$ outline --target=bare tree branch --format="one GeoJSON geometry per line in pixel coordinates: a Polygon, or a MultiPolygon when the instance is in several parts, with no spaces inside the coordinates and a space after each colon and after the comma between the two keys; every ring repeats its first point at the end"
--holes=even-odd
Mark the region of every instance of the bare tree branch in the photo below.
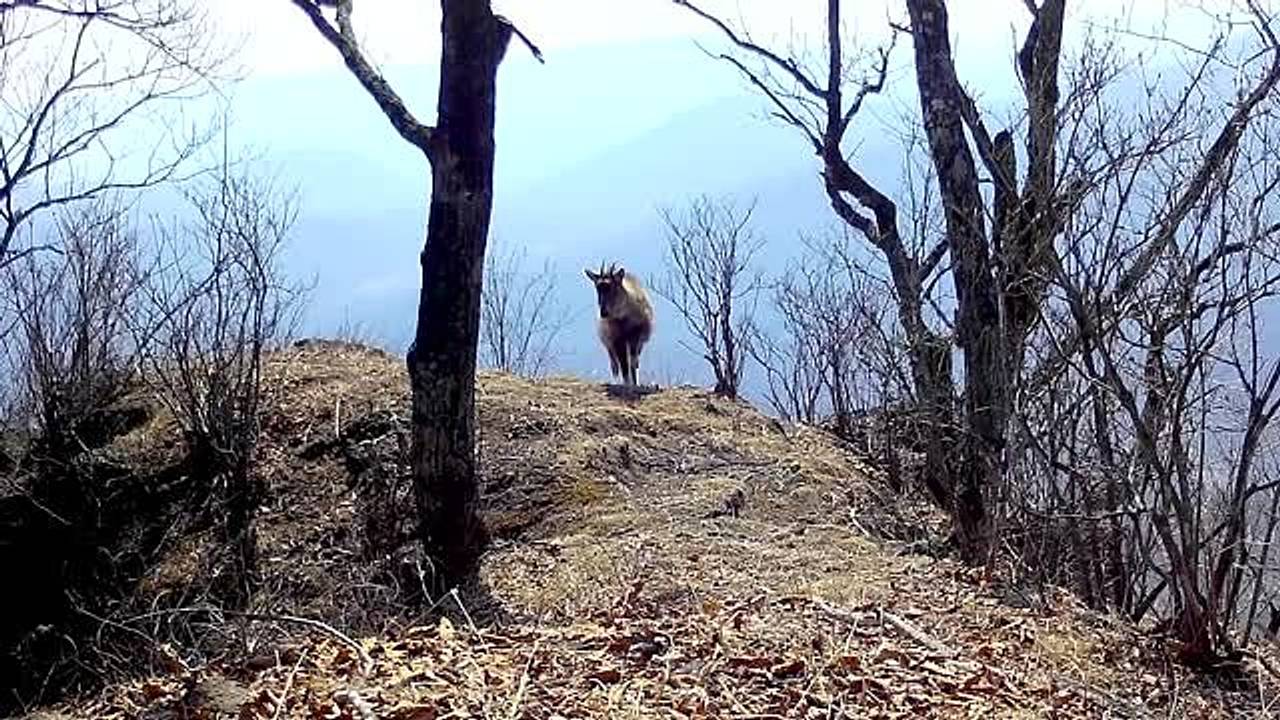
{"type": "Polygon", "coordinates": [[[212,88],[223,59],[199,5],[179,0],[143,4],[126,0],[102,0],[93,4],[44,0],[25,0],[0,4],[0,141],[0,265],[5,264],[20,231],[43,211],[117,191],[142,189],[177,178],[209,136],[185,128],[162,109],[167,101],[190,99],[212,88]]]}
{"type": "Polygon", "coordinates": [[[351,22],[354,0],[291,0],[293,4],[303,12],[318,31],[339,53],[351,73],[376,102],[391,124],[404,139],[430,157],[433,153],[434,129],[418,121],[403,101],[362,53],[351,22]],[[336,28],[324,15],[321,8],[322,3],[336,6],[336,28]]]}
{"type": "Polygon", "coordinates": [[[735,32],[728,24],[703,10],[687,0],[672,0],[676,5],[684,7],[719,29],[734,45],[763,59],[784,71],[810,94],[824,98],[828,96],[830,88],[822,89],[799,66],[793,59],[783,57],[770,50],[762,47],[735,32]]]}

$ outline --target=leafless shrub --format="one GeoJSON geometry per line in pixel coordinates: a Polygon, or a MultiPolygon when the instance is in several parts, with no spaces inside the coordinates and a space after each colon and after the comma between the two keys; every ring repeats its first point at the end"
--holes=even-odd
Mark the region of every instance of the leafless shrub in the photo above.
{"type": "Polygon", "coordinates": [[[667,234],[666,275],[655,287],[655,291],[670,302],[680,314],[698,347],[686,347],[706,360],[715,375],[715,393],[732,398],[738,397],[755,333],[754,316],[763,283],[761,274],[753,268],[753,260],[764,244],[764,239],[756,234],[751,225],[755,202],[741,208],[732,200],[702,196],[692,199],[682,211],[668,208],[661,211],[667,234]]]}
{"type": "Polygon", "coordinates": [[[488,244],[484,273],[484,286],[481,299],[480,353],[482,365],[511,373],[533,377],[543,374],[556,359],[556,341],[572,319],[558,299],[554,265],[547,261],[537,270],[526,267],[527,254],[523,248],[510,247],[495,239],[488,244]]]}
{"type": "Polygon", "coordinates": [[[289,329],[299,288],[282,283],[276,263],[293,212],[289,203],[266,184],[226,173],[196,186],[189,196],[195,219],[189,223],[158,224],[154,245],[134,234],[121,207],[102,201],[63,206],[48,243],[55,251],[23,255],[0,270],[6,308],[19,321],[3,360],[23,377],[17,433],[0,439],[7,448],[0,462],[0,569],[24,578],[25,589],[0,632],[0,674],[15,699],[146,669],[157,645],[137,629],[120,632],[119,613],[132,608],[130,594],[140,572],[172,543],[172,532],[213,525],[224,530],[229,559],[202,570],[179,601],[244,603],[254,578],[252,516],[263,490],[251,469],[261,397],[261,352],[289,329]],[[106,444],[152,414],[145,391],[150,388],[186,432],[187,452],[174,458],[136,457],[106,444]]]}
{"type": "Polygon", "coordinates": [[[83,637],[71,603],[76,596],[89,595],[93,606],[116,596],[118,579],[133,556],[119,530],[126,524],[118,508],[143,496],[103,448],[146,418],[146,412],[131,399],[135,354],[128,323],[140,300],[136,258],[137,240],[123,207],[102,196],[90,202],[63,206],[49,215],[55,222],[33,224],[27,231],[47,233],[40,241],[58,250],[20,256],[0,269],[0,317],[13,318],[13,329],[0,354],[0,375],[13,379],[4,418],[0,422],[0,561],[0,571],[23,579],[23,592],[13,597],[0,636],[0,674],[5,692],[0,704],[26,699],[48,687],[52,692],[86,675],[75,664],[83,637]]]}
{"type": "Polygon", "coordinates": [[[782,419],[820,425],[824,418],[823,392],[824,386],[821,353],[822,340],[813,334],[808,319],[799,303],[803,290],[793,289],[797,278],[793,275],[783,279],[775,290],[772,311],[778,318],[774,331],[760,335],[752,345],[752,355],[764,373],[766,401],[782,419]]]}
{"type": "Polygon", "coordinates": [[[195,186],[187,195],[195,219],[185,223],[156,224],[156,263],[149,271],[143,289],[143,308],[138,325],[145,377],[184,430],[192,469],[204,476],[217,507],[225,511],[226,542],[232,550],[225,594],[231,602],[246,602],[255,580],[256,553],[252,519],[265,490],[252,470],[263,392],[261,377],[263,352],[285,338],[296,321],[303,289],[283,279],[278,262],[296,213],[293,199],[262,179],[224,164],[222,173],[195,186]]]}
{"type": "Polygon", "coordinates": [[[338,324],[332,334],[333,339],[340,342],[369,348],[386,349],[388,344],[378,332],[366,321],[352,319],[349,308],[344,308],[342,320],[338,324]]]}
{"type": "MultiPolygon", "coordinates": [[[[1023,382],[1007,455],[1012,479],[996,506],[1032,578],[1072,586],[1089,604],[1140,620],[1152,618],[1181,642],[1181,653],[1188,662],[1212,664],[1228,657],[1253,634],[1263,601],[1273,596],[1275,577],[1265,567],[1276,523],[1272,460],[1280,371],[1265,351],[1260,319],[1273,310],[1280,277],[1273,191],[1280,180],[1271,158],[1278,135],[1271,112],[1252,114],[1280,76],[1278,60],[1238,94],[1220,69],[1226,46],[1220,43],[1188,66],[1181,88],[1145,79],[1140,65],[1128,78],[1147,84],[1147,104],[1133,108],[1130,93],[1111,93],[1104,81],[1072,83],[1081,91],[1067,102],[1062,124],[1073,140],[1067,165],[1088,188],[1057,246],[1058,258],[1040,323],[1027,346],[1032,365],[1023,382]],[[1223,125],[1219,110],[1231,106],[1234,117],[1223,125]]],[[[1072,79],[1111,79],[1117,66],[1107,53],[1093,53],[1069,71],[1072,79]]],[[[1263,14],[1255,27],[1273,53],[1277,47],[1263,14]]]]}
{"type": "Polygon", "coordinates": [[[838,236],[804,240],[805,251],[773,285],[773,334],[759,333],[752,347],[753,356],[764,371],[768,403],[784,419],[826,426],[841,437],[857,443],[862,451],[883,459],[892,481],[901,487],[899,452],[923,447],[900,422],[882,427],[892,414],[911,404],[911,381],[907,375],[904,344],[894,330],[892,302],[883,282],[865,266],[848,237],[838,236]]]}
{"type": "Polygon", "coordinates": [[[19,381],[17,415],[28,417],[47,461],[68,460],[104,440],[104,413],[127,388],[131,357],[127,320],[137,298],[138,279],[135,266],[135,237],[120,207],[104,200],[69,208],[62,212],[50,232],[59,252],[27,255],[2,269],[8,307],[3,312],[13,318],[15,327],[6,362],[19,381]]]}

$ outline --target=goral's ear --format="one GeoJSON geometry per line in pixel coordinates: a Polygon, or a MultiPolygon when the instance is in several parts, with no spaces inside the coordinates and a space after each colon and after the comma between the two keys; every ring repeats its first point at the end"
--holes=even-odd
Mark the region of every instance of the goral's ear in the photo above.
{"type": "Polygon", "coordinates": [[[584,274],[585,272],[586,277],[594,282],[598,280],[598,276],[589,269],[584,269],[584,274]]]}
{"type": "Polygon", "coordinates": [[[618,282],[620,282],[624,279],[626,272],[623,267],[617,267],[613,274],[614,279],[618,282]]]}

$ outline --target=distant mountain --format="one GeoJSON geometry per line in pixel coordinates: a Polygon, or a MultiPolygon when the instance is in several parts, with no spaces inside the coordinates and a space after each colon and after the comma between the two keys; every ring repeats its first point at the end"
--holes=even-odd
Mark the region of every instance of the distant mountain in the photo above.
{"type": "MultiPolygon", "coordinates": [[[[686,42],[656,42],[605,48],[587,48],[550,57],[544,67],[515,52],[501,71],[496,186],[493,231],[503,242],[525,246],[533,265],[548,259],[557,265],[561,297],[576,319],[564,338],[561,366],[568,371],[599,375],[606,367],[594,336],[594,298],[580,270],[604,260],[621,262],[653,284],[660,267],[664,241],[658,208],[685,203],[693,194],[730,195],[745,203],[757,197],[756,228],[770,240],[763,264],[778,271],[794,253],[799,232],[823,232],[836,221],[822,191],[817,160],[798,132],[767,116],[767,108],[731,71],[686,42]]],[[[236,90],[234,137],[248,139],[277,167],[282,180],[299,183],[301,205],[289,271],[318,281],[304,327],[309,333],[328,334],[344,322],[360,325],[396,350],[408,344],[416,308],[419,251],[424,231],[429,178],[427,163],[397,136],[354,81],[337,71],[312,75],[249,80],[236,90]]],[[[674,379],[705,380],[701,359],[680,347],[683,330],[670,308],[659,302],[660,330],[646,356],[648,367],[674,379]]],[[[423,119],[434,118],[435,68],[389,68],[388,75],[423,119]]],[[[862,141],[858,161],[881,183],[896,178],[900,162],[888,144],[862,141]]]]}
{"type": "MultiPolygon", "coordinates": [[[[758,196],[757,229],[771,241],[767,259],[787,255],[799,229],[819,230],[833,219],[820,187],[815,161],[787,131],[750,117],[757,106],[749,99],[724,99],[684,113],[630,141],[608,149],[532,186],[495,199],[494,231],[504,242],[525,246],[533,264],[547,258],[557,265],[562,299],[579,313],[564,345],[574,358],[564,364],[579,372],[602,367],[592,328],[594,296],[580,271],[604,261],[616,261],[637,272],[652,286],[660,269],[665,240],[658,210],[663,206],[681,204],[694,194],[731,195],[744,202],[758,196]]],[[[692,376],[701,360],[689,363],[677,342],[683,332],[673,316],[660,305],[662,328],[648,354],[664,356],[670,374],[692,376]]],[[[390,315],[411,319],[416,301],[416,274],[407,276],[404,286],[377,300],[377,306],[390,315]]],[[[392,335],[388,338],[401,345],[408,335],[392,335]]]]}

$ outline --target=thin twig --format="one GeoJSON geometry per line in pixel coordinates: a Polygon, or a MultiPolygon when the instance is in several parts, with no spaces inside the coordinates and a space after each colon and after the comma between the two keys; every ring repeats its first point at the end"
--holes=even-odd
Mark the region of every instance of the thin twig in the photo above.
{"type": "Polygon", "coordinates": [[[335,440],[341,440],[341,396],[335,397],[334,411],[334,436],[335,440]]]}
{"type": "Polygon", "coordinates": [[[321,631],[340,641],[356,652],[360,660],[363,674],[368,674],[374,667],[374,661],[360,643],[341,631],[322,621],[298,616],[264,613],[244,612],[214,608],[187,607],[153,611],[128,618],[121,622],[126,624],[160,616],[204,613],[212,615],[220,614],[252,621],[282,622],[299,625],[321,631]]]}
{"type": "Polygon", "coordinates": [[[449,592],[455,603],[459,607],[471,630],[482,646],[487,644],[466,607],[461,601],[456,585],[449,592]]]}
{"type": "Polygon", "coordinates": [[[536,657],[541,639],[539,635],[535,640],[534,644],[523,672],[516,692],[513,698],[512,703],[508,717],[513,719],[519,716],[519,709],[523,700],[531,673],[531,669],[536,657]]]}
{"type": "Polygon", "coordinates": [[[328,624],[314,619],[289,615],[284,615],[230,611],[222,611],[227,615],[253,621],[272,621],[283,622],[300,625],[325,632],[349,647],[356,652],[360,660],[363,674],[368,674],[373,668],[375,663],[373,659],[359,642],[328,624]]]}
{"type": "Polygon", "coordinates": [[[361,720],[378,720],[378,717],[371,704],[366,700],[356,690],[345,690],[334,693],[333,698],[336,703],[343,706],[349,707],[354,715],[361,720]]]}
{"type": "Polygon", "coordinates": [[[276,709],[273,715],[273,720],[278,720],[286,705],[287,699],[301,665],[306,659],[310,648],[304,648],[300,656],[287,677],[276,705],[276,709]]]}

